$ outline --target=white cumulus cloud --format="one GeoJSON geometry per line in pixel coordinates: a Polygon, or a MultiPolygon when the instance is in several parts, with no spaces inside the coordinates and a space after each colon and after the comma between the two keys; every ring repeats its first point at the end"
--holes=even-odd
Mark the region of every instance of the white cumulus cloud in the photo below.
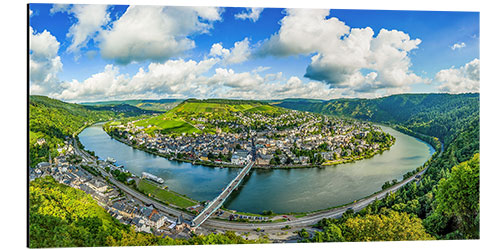
{"type": "Polygon", "coordinates": [[[452,51],[453,50],[460,49],[466,47],[466,44],[463,42],[459,43],[456,43],[451,46],[452,51]]]}
{"type": "Polygon", "coordinates": [[[99,31],[101,31],[103,26],[107,24],[110,20],[109,12],[108,14],[107,10],[108,6],[104,5],[74,5],[66,11],[72,14],[76,17],[77,21],[71,26],[67,35],[69,37],[72,39],[72,44],[66,49],[69,51],[78,54],[81,48],[86,46],[89,40],[97,35],[99,31]]]}
{"type": "Polygon", "coordinates": [[[449,69],[445,69],[438,72],[434,79],[442,84],[437,88],[441,91],[451,93],[460,93],[479,92],[480,82],[480,61],[476,58],[458,69],[453,67],[449,69]]]}
{"type": "Polygon", "coordinates": [[[235,13],[235,18],[244,20],[247,19],[251,20],[252,22],[256,22],[259,18],[261,13],[263,10],[263,8],[247,8],[247,12],[243,12],[236,14],[235,13]]]}
{"type": "Polygon", "coordinates": [[[52,7],[49,12],[50,12],[51,16],[52,15],[58,12],[67,12],[71,9],[71,5],[69,4],[53,4],[52,7]]]}
{"type": "Polygon", "coordinates": [[[57,74],[62,70],[62,63],[60,58],[57,53],[58,53],[60,43],[57,40],[51,33],[45,30],[41,33],[36,33],[30,25],[29,52],[29,70],[30,94],[47,94],[54,89],[58,88],[57,84],[58,82],[57,74]]]}
{"type": "Polygon", "coordinates": [[[119,67],[110,64],[106,66],[102,72],[97,73],[82,81],[73,80],[61,83],[58,90],[49,94],[52,97],[68,101],[86,101],[153,98],[187,98],[191,97],[202,98],[268,99],[287,98],[293,97],[330,99],[340,97],[347,93],[332,89],[327,83],[316,81],[305,82],[295,76],[285,78],[281,72],[274,74],[260,74],[267,68],[258,68],[250,72],[237,72],[229,68],[213,68],[222,59],[216,58],[209,58],[198,62],[191,60],[187,61],[180,59],[167,61],[163,63],[150,63],[147,68],[141,68],[132,76],[120,73],[119,67]]]}
{"type": "Polygon", "coordinates": [[[127,64],[134,61],[138,62],[147,60],[158,61],[163,61],[169,58],[179,55],[185,51],[195,47],[195,42],[187,36],[197,33],[207,33],[212,27],[212,22],[221,20],[221,14],[223,10],[215,7],[170,7],[148,6],[130,6],[124,14],[116,21],[112,23],[112,27],[101,32],[99,46],[101,50],[101,54],[104,58],[113,59],[120,64],[127,64]]]}
{"type": "Polygon", "coordinates": [[[118,99],[149,98],[174,97],[183,97],[192,95],[202,95],[205,88],[201,83],[204,79],[203,74],[213,67],[219,60],[212,58],[198,62],[192,60],[186,61],[181,59],[177,60],[169,60],[163,63],[150,63],[147,69],[140,68],[134,76],[130,77],[120,73],[118,67],[110,64],[105,67],[103,72],[98,73],[81,82],[74,80],[70,82],[65,82],[60,86],[64,89],[52,96],[65,100],[95,100],[118,99]]]}
{"type": "Polygon", "coordinates": [[[415,50],[422,41],[418,39],[411,39],[409,35],[401,31],[381,29],[375,37],[374,31],[369,27],[363,28],[351,28],[335,17],[326,18],[330,15],[330,10],[314,9],[288,9],[285,16],[281,21],[281,29],[264,42],[256,54],[260,56],[272,55],[276,56],[305,55],[311,55],[311,62],[307,68],[305,76],[313,80],[322,81],[329,84],[333,88],[349,88],[358,92],[367,92],[377,90],[385,90],[392,92],[404,91],[410,84],[427,81],[411,72],[411,61],[409,57],[410,51],[415,50]]]}
{"type": "Polygon", "coordinates": [[[221,57],[224,64],[234,64],[241,63],[248,60],[251,53],[250,50],[248,37],[243,40],[235,43],[234,42],[234,47],[230,49],[225,49],[220,42],[212,45],[209,55],[216,57],[221,57]]]}

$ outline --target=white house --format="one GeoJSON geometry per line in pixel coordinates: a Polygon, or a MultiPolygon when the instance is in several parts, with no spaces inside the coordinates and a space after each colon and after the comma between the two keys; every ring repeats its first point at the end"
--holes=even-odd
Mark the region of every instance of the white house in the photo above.
{"type": "Polygon", "coordinates": [[[234,153],[233,154],[231,158],[231,163],[237,165],[243,165],[247,163],[251,160],[251,155],[247,152],[249,151],[239,150],[234,153]]]}

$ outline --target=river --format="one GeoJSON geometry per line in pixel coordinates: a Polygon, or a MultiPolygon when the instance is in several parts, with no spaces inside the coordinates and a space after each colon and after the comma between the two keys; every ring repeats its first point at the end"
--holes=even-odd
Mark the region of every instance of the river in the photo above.
{"type": "MultiPolygon", "coordinates": [[[[265,210],[271,210],[277,213],[302,212],[317,210],[342,205],[364,197],[380,190],[384,182],[394,179],[402,180],[404,174],[424,164],[435,151],[429,144],[385,126],[381,126],[383,130],[396,138],[396,143],[388,150],[371,158],[355,162],[320,168],[290,169],[277,169],[273,170],[253,169],[250,174],[241,184],[238,191],[232,194],[224,204],[225,208],[255,213],[259,213],[265,210]]],[[[164,179],[166,184],[170,189],[200,201],[210,200],[216,197],[222,190],[237,174],[240,169],[226,168],[215,168],[174,161],[135,149],[111,138],[102,128],[102,124],[95,124],[83,130],[79,135],[80,140],[86,149],[94,151],[101,160],[111,157],[117,160],[116,165],[124,165],[125,169],[139,176],[143,171],[151,173],[164,179]]]]}

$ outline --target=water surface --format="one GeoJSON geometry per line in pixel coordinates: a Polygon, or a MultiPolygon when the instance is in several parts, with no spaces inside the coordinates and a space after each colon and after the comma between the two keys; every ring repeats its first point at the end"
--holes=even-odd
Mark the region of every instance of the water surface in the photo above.
{"type": "MultiPolygon", "coordinates": [[[[424,164],[435,151],[429,144],[385,126],[381,126],[384,131],[396,137],[396,142],[391,149],[371,158],[356,162],[321,168],[260,170],[254,168],[241,184],[238,191],[230,196],[224,206],[230,209],[258,213],[264,210],[271,210],[279,213],[312,211],[345,204],[372,194],[380,189],[384,182],[394,179],[402,180],[404,174],[424,164]]],[[[85,148],[94,151],[99,158],[104,159],[111,157],[117,160],[116,165],[123,165],[131,172],[139,176],[143,171],[148,172],[163,178],[170,189],[200,201],[210,200],[217,196],[222,190],[237,174],[240,169],[224,168],[214,168],[173,161],[135,149],[113,139],[103,131],[102,124],[96,124],[83,130],[79,137],[85,148]]]]}

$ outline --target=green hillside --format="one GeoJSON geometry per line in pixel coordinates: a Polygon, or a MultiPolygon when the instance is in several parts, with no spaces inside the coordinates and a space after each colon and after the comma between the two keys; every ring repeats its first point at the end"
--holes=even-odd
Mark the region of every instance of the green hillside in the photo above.
{"type": "Polygon", "coordinates": [[[206,121],[216,119],[228,121],[236,121],[237,119],[233,114],[238,112],[245,113],[260,113],[271,114],[284,112],[282,108],[270,105],[262,102],[256,101],[235,100],[215,99],[202,100],[194,99],[188,99],[169,111],[161,115],[136,122],[135,125],[144,128],[147,133],[153,133],[156,131],[166,134],[196,133],[205,132],[211,133],[215,132],[216,126],[206,121]],[[197,129],[196,124],[200,125],[197,129]]]}
{"type": "Polygon", "coordinates": [[[162,113],[158,111],[142,109],[128,104],[111,104],[109,105],[85,105],[85,106],[88,110],[103,111],[111,111],[116,114],[122,114],[122,116],[127,117],[133,116],[148,115],[162,113]]]}
{"type": "Polygon", "coordinates": [[[42,161],[48,161],[49,157],[49,152],[52,157],[58,156],[57,147],[62,145],[65,138],[79,132],[85,126],[101,121],[145,114],[150,112],[145,112],[142,110],[128,105],[124,106],[114,106],[88,107],[77,104],[68,103],[42,96],[31,95],[29,98],[29,156],[30,166],[33,166],[42,161]]]}
{"type": "Polygon", "coordinates": [[[136,122],[135,125],[140,127],[144,127],[147,133],[153,133],[158,130],[165,134],[174,133],[180,133],[178,134],[187,133],[198,133],[201,131],[190,124],[186,122],[181,118],[179,118],[170,114],[165,114],[136,122]]]}
{"type": "Polygon", "coordinates": [[[217,115],[228,114],[232,112],[275,112],[280,110],[279,108],[259,101],[245,100],[214,99],[199,100],[197,99],[188,99],[172,110],[174,112],[180,114],[185,114],[196,115],[206,113],[214,113],[217,115]]]}

